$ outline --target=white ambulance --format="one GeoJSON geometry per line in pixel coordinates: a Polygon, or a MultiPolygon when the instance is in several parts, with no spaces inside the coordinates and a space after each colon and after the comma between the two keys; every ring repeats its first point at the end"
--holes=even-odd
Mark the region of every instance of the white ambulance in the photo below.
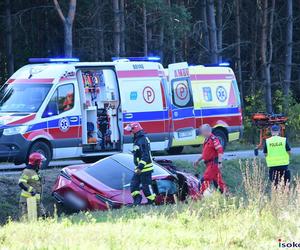
{"type": "Polygon", "coordinates": [[[154,57],[145,59],[136,58],[119,60],[112,62],[96,62],[82,63],[75,59],[61,59],[57,58],[31,59],[30,64],[23,67],[10,77],[0,90],[0,157],[2,161],[12,161],[17,164],[25,163],[30,152],[41,152],[48,160],[47,165],[51,159],[74,158],[80,158],[87,162],[94,161],[101,157],[119,152],[131,150],[132,135],[124,133],[124,127],[128,122],[139,121],[147,133],[151,141],[152,150],[172,149],[173,141],[188,141],[195,140],[196,134],[196,126],[192,90],[187,63],[170,64],[168,68],[169,79],[166,78],[162,65],[154,57]],[[179,92],[179,84],[185,84],[184,92],[179,92]]]}

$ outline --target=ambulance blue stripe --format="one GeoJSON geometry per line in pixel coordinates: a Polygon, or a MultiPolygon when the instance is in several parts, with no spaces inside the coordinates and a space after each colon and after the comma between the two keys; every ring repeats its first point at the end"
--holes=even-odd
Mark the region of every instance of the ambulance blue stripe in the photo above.
{"type": "Polygon", "coordinates": [[[174,120],[186,118],[190,118],[194,117],[193,107],[189,107],[187,108],[182,108],[178,109],[174,108],[173,111],[173,118],[174,120]],[[175,117],[175,112],[177,112],[177,114],[175,117]]]}
{"type": "Polygon", "coordinates": [[[141,121],[148,121],[159,120],[163,120],[168,119],[168,111],[150,111],[148,112],[139,112],[123,113],[123,120],[124,122],[141,121]],[[131,119],[130,117],[129,119],[128,115],[132,115],[131,119]]]}
{"type": "Polygon", "coordinates": [[[231,108],[217,108],[201,109],[197,109],[195,110],[195,114],[197,117],[201,117],[201,116],[205,117],[221,115],[228,115],[239,114],[240,112],[239,108],[238,107],[235,107],[231,108]]]}
{"type": "MultiPolygon", "coordinates": [[[[34,124],[26,131],[29,132],[37,130],[42,129],[43,129],[47,128],[47,124],[48,122],[48,128],[57,128],[59,127],[59,120],[62,118],[58,118],[60,119],[51,120],[47,122],[42,122],[40,123],[34,124]]],[[[75,126],[80,125],[80,120],[79,116],[69,116],[67,117],[69,120],[70,126],[75,126]],[[71,118],[73,118],[76,117],[77,119],[77,121],[71,121],[70,117],[71,118]]]]}

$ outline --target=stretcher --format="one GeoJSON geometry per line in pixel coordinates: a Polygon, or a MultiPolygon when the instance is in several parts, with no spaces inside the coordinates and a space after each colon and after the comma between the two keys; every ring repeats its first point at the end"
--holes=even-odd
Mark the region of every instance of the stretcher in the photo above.
{"type": "Polygon", "coordinates": [[[276,114],[260,113],[256,113],[252,115],[252,119],[253,125],[257,127],[259,130],[259,144],[257,144],[254,153],[256,157],[258,154],[258,150],[263,148],[264,142],[264,141],[270,137],[271,137],[271,126],[276,125],[280,126],[280,135],[283,136],[285,135],[286,125],[288,119],[289,118],[281,114],[276,114]]]}

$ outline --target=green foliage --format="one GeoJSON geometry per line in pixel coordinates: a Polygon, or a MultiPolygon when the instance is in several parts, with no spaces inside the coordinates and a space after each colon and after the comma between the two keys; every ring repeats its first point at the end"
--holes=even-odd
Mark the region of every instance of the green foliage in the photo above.
{"type": "Polygon", "coordinates": [[[253,144],[257,142],[258,140],[258,130],[254,125],[253,127],[252,118],[253,113],[261,112],[265,112],[266,110],[264,95],[260,89],[255,95],[252,95],[246,96],[245,101],[243,118],[244,132],[243,140],[249,143],[253,144]]]}

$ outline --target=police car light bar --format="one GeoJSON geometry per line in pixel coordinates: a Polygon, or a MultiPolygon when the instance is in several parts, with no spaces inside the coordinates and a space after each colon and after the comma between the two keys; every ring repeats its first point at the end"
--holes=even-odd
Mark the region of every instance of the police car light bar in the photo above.
{"type": "Polygon", "coordinates": [[[162,58],[154,56],[150,56],[148,57],[112,57],[112,60],[115,61],[119,60],[126,59],[130,61],[145,61],[156,62],[160,62],[162,58]]]}
{"type": "Polygon", "coordinates": [[[61,62],[63,63],[74,62],[78,62],[80,61],[79,58],[30,58],[27,60],[31,63],[57,63],[61,62]]]}

